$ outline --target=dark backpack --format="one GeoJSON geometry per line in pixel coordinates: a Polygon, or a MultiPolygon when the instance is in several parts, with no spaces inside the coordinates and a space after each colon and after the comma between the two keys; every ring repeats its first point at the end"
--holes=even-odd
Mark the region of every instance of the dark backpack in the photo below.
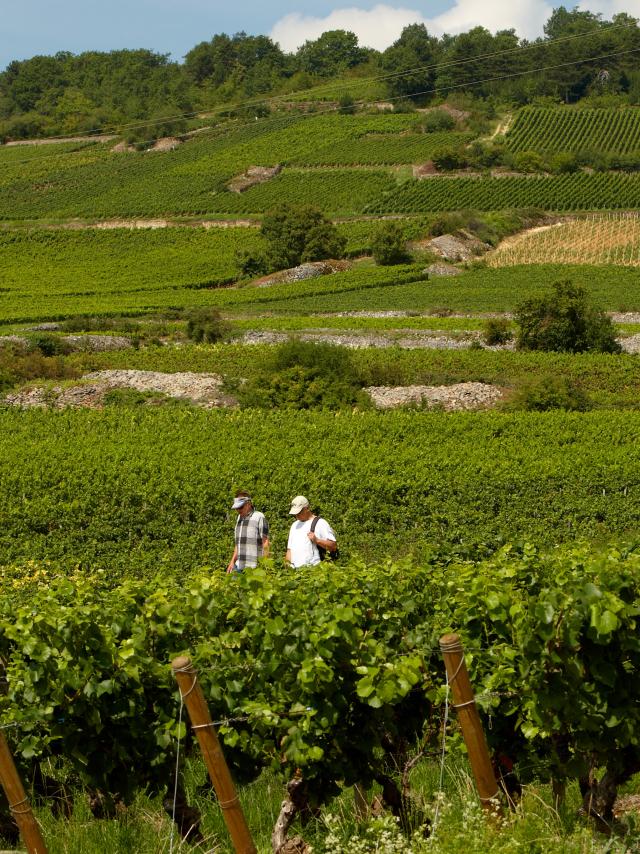
{"type": "MultiPolygon", "coordinates": [[[[325,561],[324,560],[327,554],[332,561],[335,561],[339,559],[339,551],[337,547],[334,551],[331,551],[322,547],[316,543],[316,546],[318,550],[321,561],[325,561]]],[[[321,517],[315,516],[312,521],[310,531],[315,534],[315,529],[317,524],[321,517]]]]}

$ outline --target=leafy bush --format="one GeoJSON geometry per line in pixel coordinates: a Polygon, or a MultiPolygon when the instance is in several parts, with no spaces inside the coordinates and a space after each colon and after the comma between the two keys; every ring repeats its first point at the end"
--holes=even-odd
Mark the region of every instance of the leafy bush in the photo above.
{"type": "Polygon", "coordinates": [[[112,388],[104,395],[103,404],[107,407],[135,408],[143,406],[162,406],[177,407],[192,406],[191,401],[184,399],[176,398],[154,391],[141,391],[131,388],[112,388]]]}
{"type": "Polygon", "coordinates": [[[257,252],[249,252],[245,250],[240,250],[236,252],[236,264],[241,275],[248,278],[255,278],[266,274],[269,270],[269,264],[264,254],[257,252]]]}
{"type": "Polygon", "coordinates": [[[514,158],[514,168],[518,171],[528,173],[544,171],[544,162],[540,154],[536,151],[526,150],[517,153],[514,158]]]}
{"type": "Polygon", "coordinates": [[[455,120],[451,114],[444,110],[440,109],[430,111],[426,114],[421,124],[421,127],[424,133],[431,133],[452,130],[456,124],[455,120]]]}
{"type": "Polygon", "coordinates": [[[218,310],[208,307],[199,307],[190,311],[188,315],[186,331],[188,338],[198,343],[215,343],[224,339],[228,333],[229,328],[218,310]]]}
{"type": "Polygon", "coordinates": [[[609,353],[619,353],[621,348],[615,337],[615,329],[610,317],[590,303],[586,289],[566,280],[555,283],[551,292],[530,298],[519,305],[514,316],[519,327],[517,343],[519,349],[567,352],[578,352],[591,351],[609,353]]]}
{"type": "Polygon", "coordinates": [[[579,162],[576,154],[569,152],[559,152],[552,157],[549,164],[551,171],[556,174],[571,174],[577,172],[579,169],[579,162]]]}
{"type": "Polygon", "coordinates": [[[548,374],[533,379],[517,390],[506,405],[506,409],[513,409],[537,412],[547,411],[553,409],[560,409],[568,411],[586,411],[592,407],[592,403],[588,395],[573,381],[569,378],[548,374]]]}
{"type": "Polygon", "coordinates": [[[268,244],[266,259],[272,270],[294,267],[305,261],[312,261],[342,257],[346,244],[346,238],[340,235],[331,221],[318,209],[310,205],[299,206],[284,204],[265,215],[262,225],[261,232],[268,244]]]}
{"type": "Polygon", "coordinates": [[[338,112],[343,115],[353,115],[356,111],[356,106],[355,102],[353,98],[349,93],[345,93],[340,97],[339,102],[338,112]]]}
{"type": "Polygon", "coordinates": [[[369,399],[361,389],[362,383],[352,363],[350,355],[346,349],[329,344],[307,342],[295,339],[277,348],[273,356],[257,376],[238,389],[238,397],[243,407],[303,409],[319,409],[338,410],[355,406],[366,407],[370,405],[369,399]]]}
{"type": "Polygon", "coordinates": [[[504,318],[488,318],[485,324],[483,332],[483,339],[485,343],[490,346],[501,345],[508,343],[513,337],[513,333],[510,327],[509,321],[504,318]]]}
{"type": "Polygon", "coordinates": [[[69,343],[59,336],[47,334],[38,334],[29,339],[29,351],[39,351],[44,357],[50,357],[64,355],[70,353],[72,348],[69,343]]]}
{"type": "Polygon", "coordinates": [[[467,157],[462,149],[451,147],[445,147],[435,151],[432,156],[432,161],[435,167],[441,171],[451,171],[467,167],[467,157]]]}
{"type": "Polygon", "coordinates": [[[377,264],[384,266],[405,263],[408,259],[406,244],[401,226],[396,221],[385,221],[373,235],[371,243],[372,254],[377,264]]]}

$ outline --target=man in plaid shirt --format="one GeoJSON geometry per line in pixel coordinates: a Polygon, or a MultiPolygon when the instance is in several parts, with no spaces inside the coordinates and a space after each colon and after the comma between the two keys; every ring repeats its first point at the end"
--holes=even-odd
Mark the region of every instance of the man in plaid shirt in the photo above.
{"type": "Polygon", "coordinates": [[[269,538],[269,526],[264,514],[254,509],[251,498],[247,492],[239,490],[236,494],[232,507],[238,514],[235,529],[235,548],[227,569],[227,573],[243,571],[246,567],[255,567],[260,558],[269,556],[270,543],[269,538]]]}

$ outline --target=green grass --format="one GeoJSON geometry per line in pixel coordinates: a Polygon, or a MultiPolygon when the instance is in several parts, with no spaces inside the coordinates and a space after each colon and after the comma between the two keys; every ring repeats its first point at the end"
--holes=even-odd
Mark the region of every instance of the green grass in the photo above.
{"type": "MultiPolygon", "coordinates": [[[[277,287],[270,288],[259,310],[292,314],[363,310],[402,310],[422,312],[446,309],[457,312],[498,312],[513,311],[522,300],[549,287],[555,281],[569,279],[586,287],[598,304],[606,310],[640,310],[640,274],[636,269],[605,267],[539,265],[495,269],[479,267],[454,278],[440,277],[393,285],[383,284],[358,290],[350,288],[340,292],[337,279],[330,301],[321,293],[317,292],[319,282],[299,286],[297,294],[280,292],[277,287]]],[[[214,301],[220,300],[229,310],[234,309],[233,298],[221,293],[212,296],[214,301]]],[[[242,299],[244,310],[249,310],[244,293],[242,299]]]]}
{"type": "MultiPolygon", "coordinates": [[[[433,822],[437,800],[440,804],[436,827],[428,838],[418,828],[412,841],[406,838],[391,818],[358,820],[355,813],[352,789],[346,789],[323,809],[321,815],[302,827],[296,820],[289,835],[301,834],[318,854],[426,854],[521,854],[624,854],[639,843],[633,815],[625,816],[610,839],[600,834],[579,817],[580,795],[576,785],[568,787],[565,803],[557,809],[549,785],[536,784],[525,787],[522,800],[513,811],[507,811],[501,821],[493,821],[481,811],[466,762],[448,752],[443,789],[439,795],[439,764],[433,760],[420,762],[411,774],[411,789],[426,818],[433,822]]],[[[71,820],[54,819],[46,808],[37,809],[37,813],[50,854],[165,854],[169,851],[171,823],[158,798],[152,800],[140,793],[132,806],[114,820],[94,820],[88,809],[85,796],[78,792],[71,820]]],[[[173,851],[177,852],[214,850],[226,854],[233,851],[222,814],[212,795],[200,789],[206,778],[200,760],[190,760],[187,767],[187,790],[189,802],[200,809],[205,846],[193,848],[181,843],[174,831],[173,851]]],[[[240,799],[259,854],[271,854],[270,837],[283,795],[282,785],[269,774],[263,774],[254,784],[239,787],[240,799]]],[[[377,791],[376,787],[365,795],[369,801],[377,791]]]]}

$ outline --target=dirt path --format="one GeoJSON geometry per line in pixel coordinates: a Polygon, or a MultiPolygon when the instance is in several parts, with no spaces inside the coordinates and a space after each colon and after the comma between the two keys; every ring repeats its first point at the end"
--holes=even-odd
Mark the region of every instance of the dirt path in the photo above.
{"type": "Polygon", "coordinates": [[[494,139],[500,135],[506,135],[512,123],[513,119],[513,114],[509,113],[504,116],[504,117],[499,123],[493,133],[488,139],[494,139]]]}

